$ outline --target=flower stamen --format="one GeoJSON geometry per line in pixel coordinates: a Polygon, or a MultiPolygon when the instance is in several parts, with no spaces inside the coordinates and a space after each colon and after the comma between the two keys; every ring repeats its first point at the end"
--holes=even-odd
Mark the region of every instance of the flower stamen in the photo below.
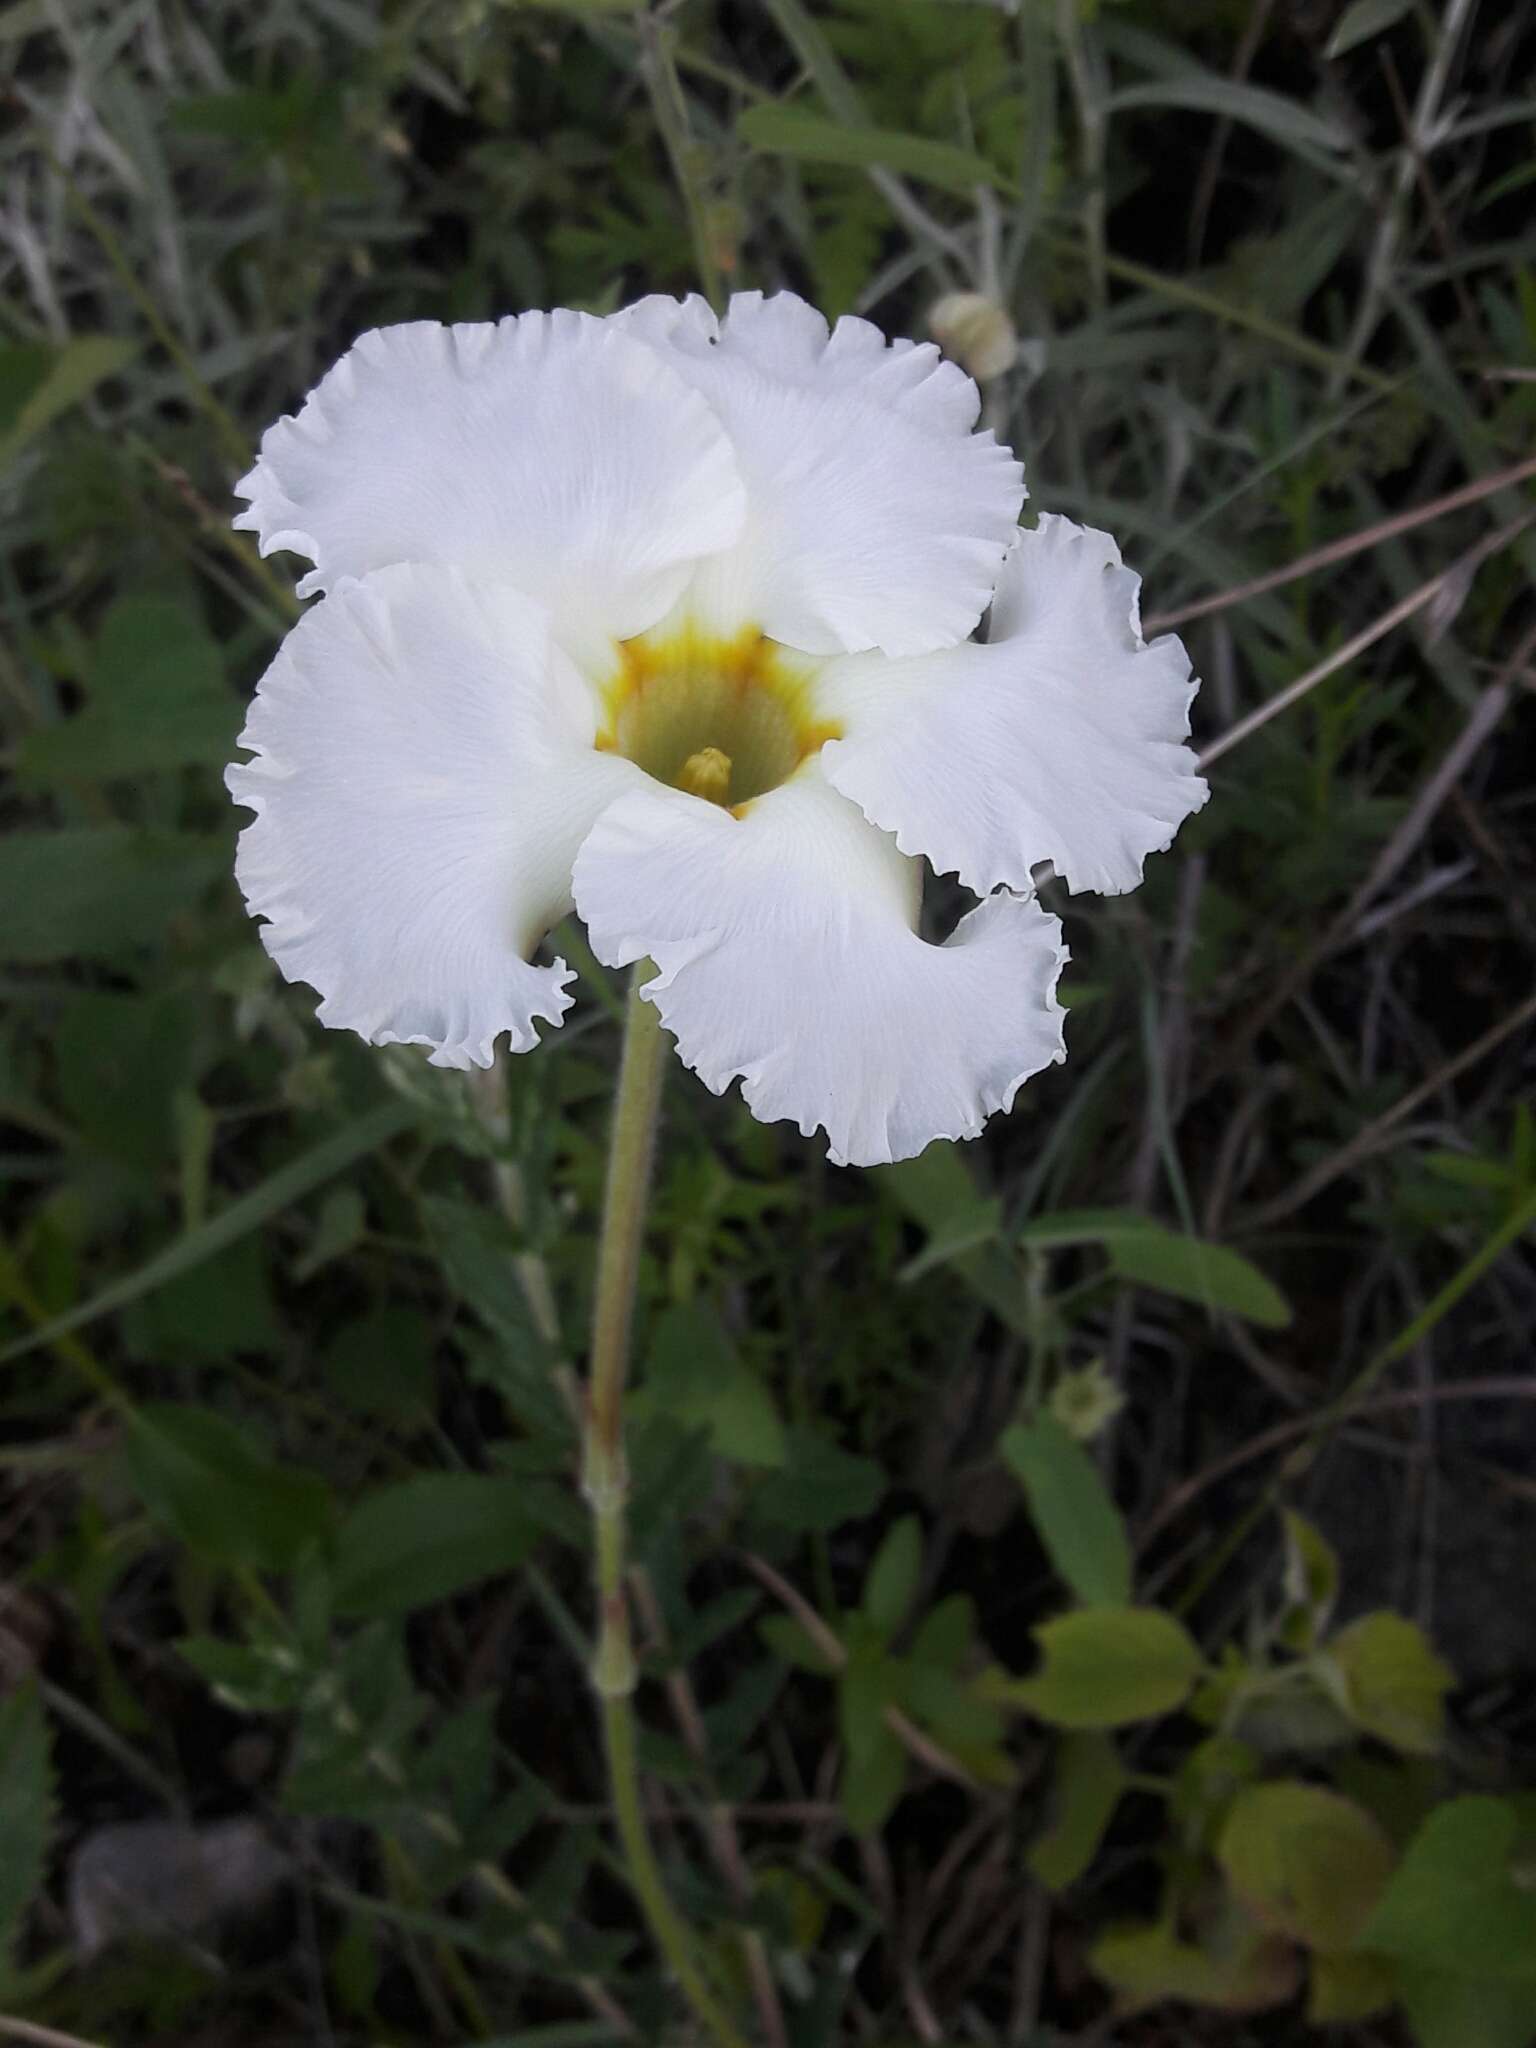
{"type": "Polygon", "coordinates": [[[731,757],[714,745],[708,745],[688,757],[678,775],[678,788],[705,801],[728,806],[732,766],[731,757]]]}

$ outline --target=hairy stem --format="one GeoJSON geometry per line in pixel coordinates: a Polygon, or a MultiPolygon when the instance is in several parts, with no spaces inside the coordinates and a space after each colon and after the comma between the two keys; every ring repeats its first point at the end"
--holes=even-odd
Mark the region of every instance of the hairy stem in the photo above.
{"type": "Polygon", "coordinates": [[[584,1445],[583,1486],[594,1520],[598,1633],[591,1674],[601,1709],[613,1811],[631,1886],[654,1938],[689,2004],[721,2048],[745,2048],[744,2039],[704,1979],[688,1930],[669,1900],[648,1832],[641,1800],[632,1699],[636,1673],[625,1588],[627,1478],[623,1425],[623,1403],[635,1293],[662,1086],[665,1044],[656,1007],[639,998],[638,981],[650,968],[645,962],[636,967],[628,1002],[622,1063],[614,1110],[598,1267],[584,1445]]]}

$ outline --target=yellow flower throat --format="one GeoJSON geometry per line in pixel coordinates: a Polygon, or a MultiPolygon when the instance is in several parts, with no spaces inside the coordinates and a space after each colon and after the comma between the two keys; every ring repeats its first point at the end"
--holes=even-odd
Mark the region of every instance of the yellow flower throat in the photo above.
{"type": "Polygon", "coordinates": [[[818,663],[772,641],[752,627],[726,639],[689,623],[640,636],[618,645],[616,666],[603,689],[604,720],[595,745],[625,757],[658,781],[739,814],[755,798],[783,783],[841,729],[816,717],[811,689],[818,663]]]}

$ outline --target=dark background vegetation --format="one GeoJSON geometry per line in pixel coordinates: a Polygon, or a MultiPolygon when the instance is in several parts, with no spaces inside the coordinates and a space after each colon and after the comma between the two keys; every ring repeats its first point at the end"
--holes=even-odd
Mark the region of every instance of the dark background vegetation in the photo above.
{"type": "Polygon", "coordinates": [[[229,532],[230,488],[256,438],[364,327],[691,289],[701,240],[732,285],[792,289],[912,335],[947,290],[991,293],[1022,342],[986,413],[1026,459],[1033,504],[1111,528],[1144,578],[1148,617],[1184,616],[1207,746],[1392,613],[1395,621],[1212,763],[1213,800],[1131,899],[1068,901],[1070,1054],[976,1145],[858,1174],[674,1072],[642,1299],[634,1453],[646,1784],[668,1875],[749,2028],[788,2042],[1293,2043],[1328,2021],[1341,2042],[1519,2048],[1536,2036],[1530,1785],[1536,1784],[1532,1065],[1536,525],[1527,461],[1536,421],[1532,8],[1507,1],[690,0],[656,10],[427,0],[15,0],[1,10],[0,413],[1,958],[0,2035],[188,2046],[694,2039],[646,1949],[612,1845],[585,1674],[586,1544],[564,1388],[583,1345],[618,993],[583,953],[582,1003],[557,1039],[479,1087],[322,1031],[265,958],[229,878],[235,820],[219,785],[248,692],[293,615],[289,567],[229,532]],[[1025,1683],[1058,1614],[1125,1620],[1123,1526],[1136,1550],[1136,1600],[1197,1640],[1207,1675],[1133,1669],[1114,1735],[1025,1683]]]}

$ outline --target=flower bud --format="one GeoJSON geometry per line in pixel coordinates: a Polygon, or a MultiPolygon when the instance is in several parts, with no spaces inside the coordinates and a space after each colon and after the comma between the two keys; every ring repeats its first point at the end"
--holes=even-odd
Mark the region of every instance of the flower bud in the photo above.
{"type": "Polygon", "coordinates": [[[1015,364],[1019,351],[1018,335],[1011,317],[1001,306],[981,293],[965,291],[944,294],[928,311],[928,329],[941,348],[981,384],[1001,375],[1015,364]]]}

